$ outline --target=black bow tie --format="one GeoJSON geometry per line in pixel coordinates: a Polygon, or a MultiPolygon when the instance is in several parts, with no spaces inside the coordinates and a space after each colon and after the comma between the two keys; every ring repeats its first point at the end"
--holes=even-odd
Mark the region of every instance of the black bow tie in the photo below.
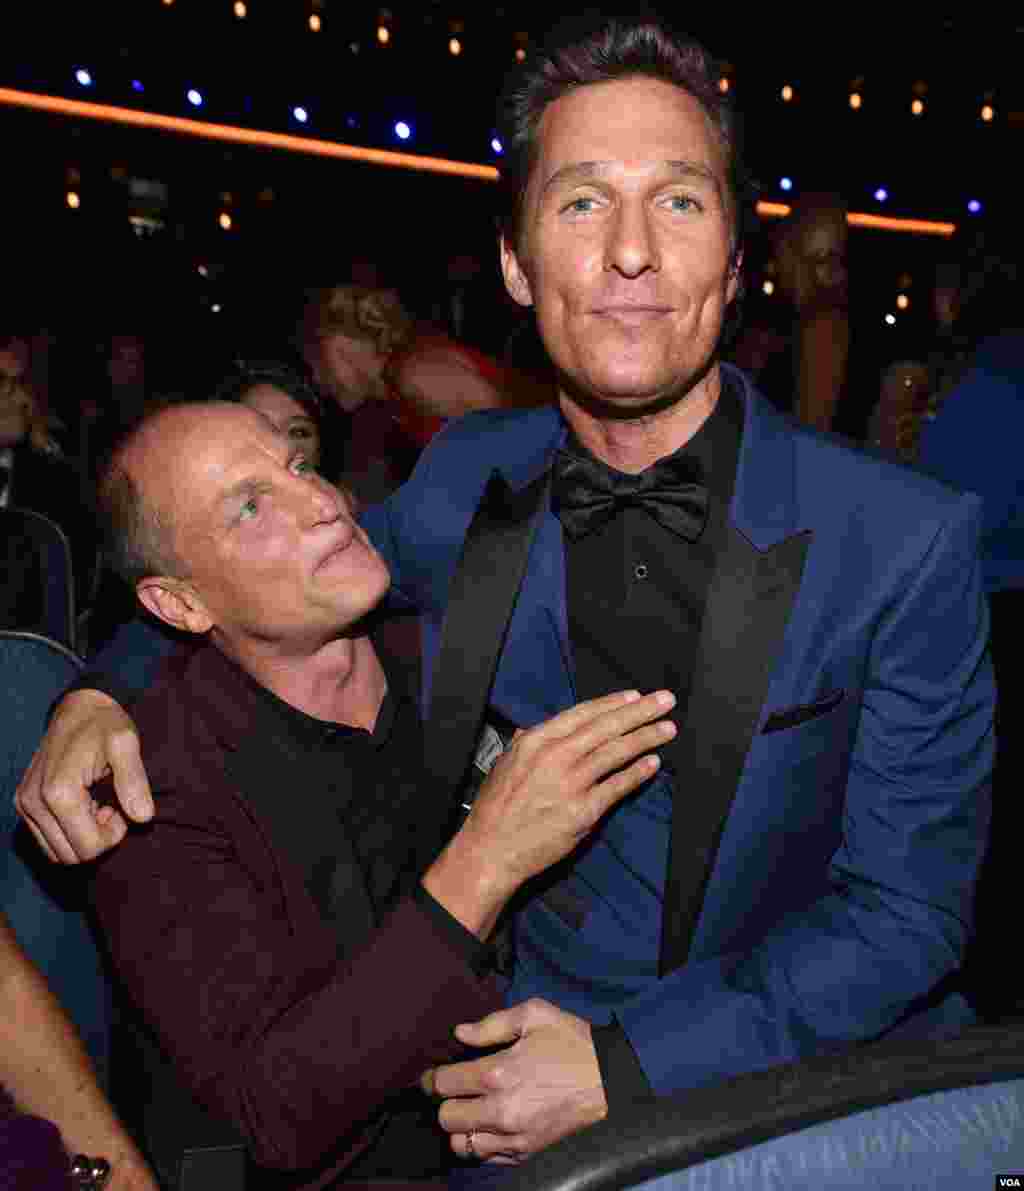
{"type": "Polygon", "coordinates": [[[691,542],[697,540],[703,532],[708,513],[708,491],[700,479],[698,466],[693,459],[673,456],[659,461],[636,476],[617,472],[598,460],[559,451],[554,464],[554,507],[567,534],[574,539],[580,538],[610,520],[620,508],[627,506],[641,507],[667,529],[691,542]]]}

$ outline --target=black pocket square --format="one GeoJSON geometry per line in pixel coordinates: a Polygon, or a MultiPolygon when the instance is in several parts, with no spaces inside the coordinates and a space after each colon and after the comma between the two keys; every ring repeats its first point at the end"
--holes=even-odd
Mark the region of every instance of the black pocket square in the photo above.
{"type": "Polygon", "coordinates": [[[763,734],[794,727],[832,711],[842,702],[846,695],[845,689],[835,689],[810,704],[799,705],[769,714],[762,729],[763,734]]]}

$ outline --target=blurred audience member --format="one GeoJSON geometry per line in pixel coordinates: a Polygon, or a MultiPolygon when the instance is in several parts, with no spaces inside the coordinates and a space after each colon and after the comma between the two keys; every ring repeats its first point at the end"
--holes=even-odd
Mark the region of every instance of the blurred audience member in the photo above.
{"type": "Polygon", "coordinates": [[[983,1009],[995,1016],[1011,1010],[1024,1011],[1024,964],[1006,948],[1005,913],[1016,897],[1017,850],[1024,828],[1019,792],[1024,769],[1020,741],[1024,712],[1024,649],[1020,644],[1019,625],[1024,613],[1024,472],[1020,463],[1024,426],[1024,315],[1022,309],[1024,262],[1018,237],[995,226],[972,234],[965,247],[956,315],[951,328],[959,344],[973,349],[963,369],[950,362],[944,377],[959,371],[959,381],[940,393],[937,411],[923,422],[919,452],[920,465],[949,483],[981,495],[983,503],[982,565],[991,613],[991,647],[998,692],[996,719],[997,746],[991,851],[979,884],[978,937],[973,959],[983,1009]]]}
{"type": "Polygon", "coordinates": [[[121,330],[108,335],[102,350],[102,373],[93,389],[82,396],[79,407],[80,421],[80,435],[79,450],[84,472],[94,478],[114,443],[123,432],[142,418],[149,404],[149,392],[147,386],[147,353],[145,338],[136,331],[121,330]]]}
{"type": "Polygon", "coordinates": [[[232,371],[215,388],[211,396],[213,400],[240,402],[263,414],[294,443],[302,447],[307,459],[320,473],[333,482],[338,479],[343,461],[345,428],[330,417],[330,411],[300,369],[280,361],[266,360],[237,360],[232,371]]]}
{"type": "Polygon", "coordinates": [[[822,429],[832,429],[846,390],[850,345],[846,265],[847,237],[846,205],[837,195],[809,194],[799,199],[780,229],[777,251],[780,283],[797,310],[793,341],[795,395],[794,411],[801,422],[822,429]]]}
{"type": "Polygon", "coordinates": [[[70,1169],[73,1157],[80,1154],[109,1163],[111,1171],[104,1191],[157,1191],[157,1185],[138,1150],[102,1093],[84,1046],[75,1028],[37,969],[22,950],[6,918],[0,912],[0,1185],[13,1191],[71,1191],[70,1169]]]}
{"type": "Polygon", "coordinates": [[[305,355],[320,388],[352,417],[350,442],[344,477],[363,503],[382,499],[406,478],[417,455],[447,419],[494,406],[539,403],[551,397],[546,387],[514,371],[482,352],[455,341],[433,327],[417,325],[401,303],[396,291],[349,285],[315,291],[307,306],[302,326],[305,355]]]}
{"type": "Polygon", "coordinates": [[[19,376],[9,374],[0,368],[0,507],[17,507],[43,514],[63,530],[70,543],[78,606],[83,607],[91,594],[94,575],[98,537],[91,506],[77,471],[62,455],[46,419],[39,410],[33,393],[19,376]]]}

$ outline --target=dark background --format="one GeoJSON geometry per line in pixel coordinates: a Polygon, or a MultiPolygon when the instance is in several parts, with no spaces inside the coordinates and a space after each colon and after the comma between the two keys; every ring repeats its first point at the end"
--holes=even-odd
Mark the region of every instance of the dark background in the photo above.
{"type": "MultiPolygon", "coordinates": [[[[211,142],[0,106],[5,284],[0,299],[6,322],[45,323],[86,340],[119,325],[158,328],[182,359],[212,332],[233,343],[262,345],[291,331],[303,287],[347,279],[354,262],[372,260],[418,312],[426,314],[447,282],[449,256],[466,252],[482,261],[476,289],[492,307],[483,346],[499,345],[516,315],[501,296],[494,254],[493,184],[211,142]],[[225,233],[216,220],[226,209],[234,225],[225,233]],[[66,206],[69,188],[82,199],[77,211],[66,206]]],[[[247,18],[234,17],[231,0],[133,0],[129,3],[51,4],[4,4],[0,85],[214,121],[491,164],[501,161],[491,149],[496,94],[518,46],[539,38],[557,16],[578,9],[557,4],[498,7],[434,2],[379,7],[350,0],[247,0],[247,18]],[[400,144],[391,131],[399,118],[413,125],[414,138],[400,144]],[[73,79],[77,67],[89,69],[95,83],[83,89],[73,79]],[[310,111],[305,128],[290,117],[297,102],[310,111]],[[189,86],[205,95],[200,110],[184,100],[189,86]],[[375,37],[381,20],[392,32],[386,48],[375,37]],[[453,34],[464,46],[457,58],[447,48],[453,34]],[[323,21],[319,34],[307,27],[314,11],[323,21]]],[[[786,200],[778,181],[788,174],[798,191],[836,189],[854,210],[969,223],[966,202],[977,197],[989,212],[1013,202],[1024,131],[1021,60],[1024,19],[979,5],[976,14],[915,6],[820,6],[815,13],[706,4],[686,26],[722,60],[746,122],[748,160],[768,199],[786,200]],[[865,101],[857,113],[847,103],[855,79],[865,101]],[[986,100],[995,107],[996,119],[985,125],[978,114],[986,100]],[[909,111],[916,93],[927,105],[920,118],[909,111]],[[885,205],[872,198],[881,184],[891,193],[885,205]],[[787,82],[797,94],[789,105],[779,95],[787,82]]],[[[854,329],[893,357],[930,327],[930,287],[949,242],[930,236],[854,230],[850,246],[854,329]],[[896,312],[896,293],[910,296],[910,310],[896,312]]],[[[772,270],[768,227],[749,246],[751,308],[758,317],[785,319],[779,295],[765,299],[760,288],[772,270]]]]}

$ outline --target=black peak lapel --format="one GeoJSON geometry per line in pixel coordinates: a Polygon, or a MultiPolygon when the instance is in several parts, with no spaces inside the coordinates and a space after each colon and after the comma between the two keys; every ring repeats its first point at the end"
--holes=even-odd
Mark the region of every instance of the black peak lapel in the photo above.
{"type": "Polygon", "coordinates": [[[811,533],[798,533],[761,552],[729,523],[723,550],[711,583],[695,661],[693,684],[682,728],[664,904],[660,965],[662,975],[683,965],[688,955],[723,830],[767,694],[773,667],[778,656],[800,583],[811,533]]]}
{"type": "Polygon", "coordinates": [[[425,768],[438,794],[438,806],[451,805],[473,756],[512,612],[526,572],[527,560],[540,518],[549,503],[550,469],[546,471],[516,493],[497,471],[493,472],[467,533],[462,552],[451,582],[433,678],[424,746],[425,768]]]}

